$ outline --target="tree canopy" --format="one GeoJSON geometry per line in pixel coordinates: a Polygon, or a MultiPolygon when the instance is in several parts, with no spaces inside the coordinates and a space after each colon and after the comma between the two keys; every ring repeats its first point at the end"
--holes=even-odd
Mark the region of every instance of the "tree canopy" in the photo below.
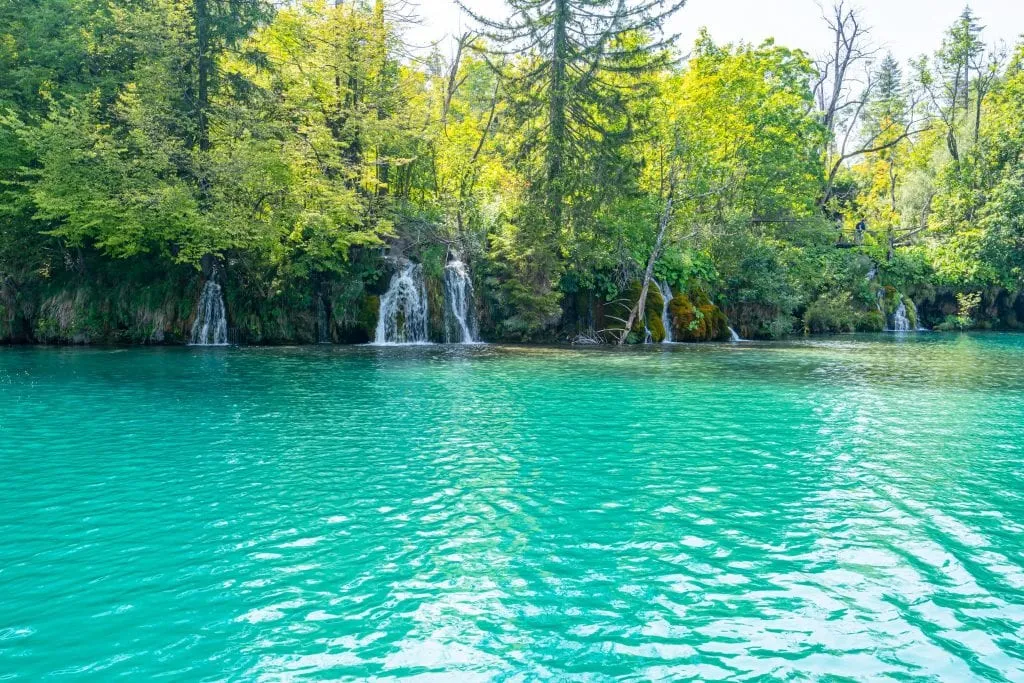
{"type": "Polygon", "coordinates": [[[437,46],[417,49],[404,36],[410,8],[398,1],[260,0],[54,0],[0,5],[0,282],[7,282],[5,312],[30,318],[56,290],[98,282],[97,272],[198,273],[205,258],[224,262],[242,290],[250,328],[266,331],[268,310],[283,320],[329,291],[336,315],[350,322],[366,319],[394,258],[413,259],[437,275],[450,257],[471,262],[491,336],[505,339],[636,338],[627,314],[639,325],[657,286],[694,304],[690,329],[701,327],[701,306],[717,309],[750,336],[882,327],[893,297],[913,298],[933,325],[963,323],[956,295],[979,295],[983,304],[971,324],[1017,325],[1017,295],[1024,285],[1024,49],[986,45],[982,20],[967,8],[936,41],[935,53],[904,64],[874,47],[862,15],[842,2],[830,9],[821,28],[835,39],[828,55],[812,55],[776,44],[719,44],[706,31],[689,47],[664,30],[670,17],[686,9],[680,0],[509,0],[492,13],[466,9],[471,29],[437,46]]]}

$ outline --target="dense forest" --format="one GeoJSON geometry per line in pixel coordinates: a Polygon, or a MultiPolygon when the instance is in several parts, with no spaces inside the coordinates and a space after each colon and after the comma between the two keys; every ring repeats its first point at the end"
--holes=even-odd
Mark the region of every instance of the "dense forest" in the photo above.
{"type": "Polygon", "coordinates": [[[8,342],[179,343],[187,341],[214,281],[232,343],[367,342],[376,334],[382,295],[415,263],[432,340],[444,340],[446,272],[454,262],[465,269],[474,323],[486,341],[629,343],[728,339],[730,325],[747,338],[886,329],[894,324],[943,329],[1024,327],[1024,46],[987,45],[981,20],[966,8],[935,41],[935,52],[903,65],[873,43],[864,17],[842,3],[827,9],[820,26],[834,48],[819,56],[775,44],[720,44],[703,31],[693,45],[682,45],[663,28],[684,3],[665,0],[509,0],[486,15],[465,8],[471,30],[433,47],[411,45],[406,35],[416,9],[399,0],[356,1],[172,0],[9,0],[0,4],[0,339],[8,342]]]}

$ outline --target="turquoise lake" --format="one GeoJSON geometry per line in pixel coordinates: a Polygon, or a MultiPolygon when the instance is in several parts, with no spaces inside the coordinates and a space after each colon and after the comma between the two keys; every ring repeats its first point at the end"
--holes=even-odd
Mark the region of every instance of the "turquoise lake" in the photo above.
{"type": "Polygon", "coordinates": [[[0,348],[0,680],[349,680],[407,678],[415,680],[1024,680],[1024,336],[922,334],[831,338],[775,344],[677,345],[628,350],[517,347],[69,349],[0,348]]]}

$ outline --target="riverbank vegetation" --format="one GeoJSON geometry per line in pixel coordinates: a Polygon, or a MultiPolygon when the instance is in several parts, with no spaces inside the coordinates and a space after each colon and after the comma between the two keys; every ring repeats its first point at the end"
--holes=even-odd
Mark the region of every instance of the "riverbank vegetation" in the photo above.
{"type": "MultiPolygon", "coordinates": [[[[402,1],[54,0],[0,5],[0,340],[20,342],[181,342],[188,338],[205,281],[220,278],[232,341],[248,343],[372,340],[380,298],[403,259],[421,264],[428,298],[440,298],[446,261],[459,258],[471,272],[481,335],[488,340],[606,342],[728,339],[730,325],[747,337],[885,329],[895,323],[944,328],[1019,328],[1024,320],[1024,46],[989,46],[979,19],[967,8],[936,41],[936,52],[903,65],[872,44],[863,16],[841,4],[828,11],[821,29],[834,35],[832,52],[820,57],[775,44],[722,44],[703,31],[693,45],[681,45],[662,29],[681,1],[509,0],[492,14],[472,14],[471,30],[435,48],[416,48],[405,36],[412,10],[402,1]]],[[[442,306],[431,303],[430,330],[444,330],[442,306]]]]}

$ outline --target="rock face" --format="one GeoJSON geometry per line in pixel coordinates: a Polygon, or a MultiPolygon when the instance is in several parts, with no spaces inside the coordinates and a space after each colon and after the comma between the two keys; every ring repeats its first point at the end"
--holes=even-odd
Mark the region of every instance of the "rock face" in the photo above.
{"type": "Polygon", "coordinates": [[[174,296],[168,290],[127,282],[112,286],[103,286],[98,283],[83,282],[79,283],[52,283],[45,287],[21,287],[16,290],[12,287],[6,292],[11,296],[0,296],[0,343],[91,344],[148,344],[181,343],[187,339],[190,305],[184,305],[180,295],[174,296]]]}
{"type": "MultiPolygon", "coordinates": [[[[493,287],[493,275],[473,273],[467,263],[440,252],[425,260],[392,259],[390,267],[381,265],[379,254],[363,255],[348,274],[316,273],[307,279],[281,280],[278,271],[254,269],[251,264],[231,258],[205,258],[196,266],[186,264],[158,271],[147,259],[110,263],[97,259],[86,262],[85,268],[58,272],[48,279],[0,273],[0,343],[101,344],[222,344],[226,341],[246,345],[340,343],[362,344],[376,340],[382,322],[386,342],[474,342],[482,338],[495,341],[562,342],[578,337],[597,343],[609,343],[641,291],[641,283],[635,280],[624,290],[580,288],[563,298],[561,323],[552,323],[547,334],[518,340],[503,323],[511,307],[493,287]]],[[[636,322],[629,343],[696,342],[728,339],[727,319],[702,290],[692,287],[680,291],[657,279],[649,286],[644,317],[636,322]]]]}

